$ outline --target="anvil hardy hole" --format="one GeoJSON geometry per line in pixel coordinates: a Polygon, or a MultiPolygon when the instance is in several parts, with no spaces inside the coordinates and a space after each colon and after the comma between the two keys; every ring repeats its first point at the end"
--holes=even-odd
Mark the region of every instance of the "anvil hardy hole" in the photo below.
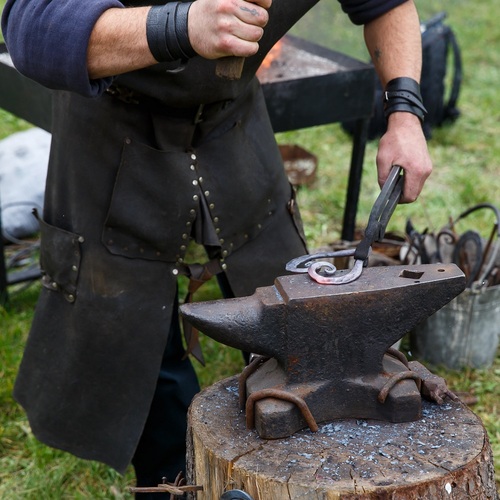
{"type": "Polygon", "coordinates": [[[423,271],[417,271],[405,269],[401,272],[399,276],[403,278],[407,278],[411,279],[418,280],[421,278],[424,273],[423,271]]]}

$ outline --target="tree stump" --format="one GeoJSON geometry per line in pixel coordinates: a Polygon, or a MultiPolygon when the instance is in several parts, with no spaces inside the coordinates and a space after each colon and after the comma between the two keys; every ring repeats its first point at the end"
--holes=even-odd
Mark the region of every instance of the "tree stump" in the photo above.
{"type": "Polygon", "coordinates": [[[320,424],[318,432],[304,430],[284,439],[262,440],[255,431],[246,429],[244,413],[239,410],[237,376],[217,383],[201,392],[192,403],[188,419],[188,484],[203,485],[203,492],[192,494],[191,498],[201,500],[218,500],[225,491],[234,489],[246,491],[254,500],[306,499],[310,500],[359,499],[498,499],[495,483],[492,453],[487,434],[479,418],[460,402],[446,402],[441,406],[423,401],[423,418],[415,422],[399,423],[349,419],[320,424]]]}

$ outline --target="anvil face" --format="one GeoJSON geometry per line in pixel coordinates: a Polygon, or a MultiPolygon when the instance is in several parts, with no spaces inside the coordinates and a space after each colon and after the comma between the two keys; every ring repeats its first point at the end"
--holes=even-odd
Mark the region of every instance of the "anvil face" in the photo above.
{"type": "MultiPolygon", "coordinates": [[[[277,277],[273,286],[260,288],[250,297],[181,305],[181,312],[196,327],[206,334],[223,343],[246,351],[274,358],[276,362],[272,375],[263,378],[273,380],[272,387],[304,393],[309,404],[318,399],[313,405],[342,408],[342,412],[317,410],[322,419],[349,416],[380,418],[397,421],[398,415],[387,415],[387,408],[394,406],[390,398],[382,413],[376,401],[377,393],[387,380],[387,370],[400,371],[385,356],[386,350],[414,327],[462,292],[465,286],[465,277],[456,265],[429,264],[431,265],[378,267],[365,269],[358,280],[344,285],[324,285],[316,283],[305,274],[277,277]],[[317,389],[304,391],[305,386],[317,389]]],[[[401,405],[401,418],[408,420],[408,401],[401,405]]],[[[412,413],[414,419],[419,417],[420,405],[412,413]]],[[[259,379],[258,391],[267,383],[259,379]]],[[[405,384],[416,384],[406,379],[405,384]]],[[[262,379],[258,372],[253,376],[262,379]]]]}

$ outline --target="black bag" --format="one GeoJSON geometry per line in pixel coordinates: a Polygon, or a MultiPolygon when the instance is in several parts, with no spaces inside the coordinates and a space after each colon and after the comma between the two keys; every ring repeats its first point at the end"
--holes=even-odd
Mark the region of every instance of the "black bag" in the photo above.
{"type": "MultiPolygon", "coordinates": [[[[462,65],[460,49],[455,36],[451,28],[443,23],[447,13],[442,12],[421,25],[422,39],[422,58],[421,92],[424,105],[428,112],[425,118],[423,127],[425,136],[429,139],[432,133],[432,128],[441,126],[444,122],[456,120],[460,114],[457,104],[462,78],[462,65]]],[[[386,129],[386,122],[383,109],[383,90],[377,77],[375,93],[374,112],[368,129],[368,139],[374,139],[383,135],[386,129]]],[[[342,122],[343,128],[352,135],[354,129],[354,122],[342,122]]]]}

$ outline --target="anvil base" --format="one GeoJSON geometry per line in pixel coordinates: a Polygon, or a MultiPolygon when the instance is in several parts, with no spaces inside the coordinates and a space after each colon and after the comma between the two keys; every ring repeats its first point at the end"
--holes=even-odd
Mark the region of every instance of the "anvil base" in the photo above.
{"type": "MultiPolygon", "coordinates": [[[[375,376],[329,381],[329,380],[293,385],[286,385],[286,375],[275,359],[271,359],[262,364],[246,381],[247,397],[266,389],[275,389],[279,392],[286,391],[303,400],[317,423],[338,419],[353,418],[382,420],[393,422],[406,422],[421,419],[421,395],[415,379],[403,379],[396,382],[388,392],[384,402],[379,401],[381,392],[388,382],[394,377],[404,376],[409,370],[402,362],[387,353],[383,359],[383,372],[375,376]]],[[[298,406],[291,402],[270,397],[255,402],[253,423],[260,437],[266,439],[284,438],[309,425],[298,406]]]]}

